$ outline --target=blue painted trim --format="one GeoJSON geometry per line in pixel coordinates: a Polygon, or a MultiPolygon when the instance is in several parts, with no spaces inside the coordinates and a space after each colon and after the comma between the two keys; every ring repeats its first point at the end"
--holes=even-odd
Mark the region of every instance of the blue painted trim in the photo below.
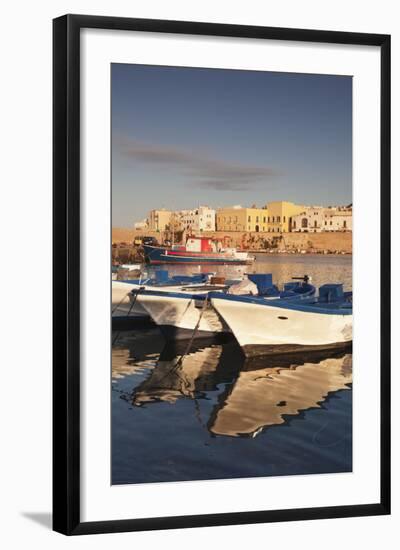
{"type": "MultiPolygon", "coordinates": [[[[171,291],[162,291],[146,289],[141,291],[140,294],[142,296],[147,296],[145,295],[154,296],[166,297],[177,298],[186,298],[184,299],[191,298],[201,300],[205,299],[208,293],[199,294],[195,294],[188,292],[189,293],[183,292],[179,292],[179,293],[171,291]]],[[[215,294],[219,294],[216,291],[215,294]]]]}
{"type": "Polygon", "coordinates": [[[344,302],[340,302],[341,308],[337,303],[327,304],[325,303],[322,305],[313,298],[308,301],[295,300],[287,301],[283,299],[267,300],[261,297],[253,296],[241,296],[225,294],[214,292],[209,292],[209,299],[221,300],[225,300],[244,303],[284,309],[296,311],[302,311],[308,313],[316,313],[332,315],[352,315],[352,307],[350,303],[347,307],[343,307],[344,302]]]}
{"type": "Polygon", "coordinates": [[[290,310],[333,315],[352,315],[352,309],[351,304],[344,306],[342,301],[342,308],[336,303],[322,305],[313,298],[308,301],[294,300],[286,300],[282,299],[268,300],[262,297],[252,296],[243,296],[229,295],[222,292],[212,292],[200,294],[196,294],[183,292],[178,293],[171,291],[164,292],[156,290],[147,290],[142,290],[140,294],[153,296],[166,297],[178,299],[193,299],[201,301],[206,298],[233,301],[270,307],[275,307],[290,310]]]}

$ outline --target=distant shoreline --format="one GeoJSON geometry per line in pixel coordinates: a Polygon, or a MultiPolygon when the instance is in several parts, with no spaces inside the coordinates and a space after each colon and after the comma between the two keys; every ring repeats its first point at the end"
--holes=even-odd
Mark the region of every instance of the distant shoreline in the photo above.
{"type": "Polygon", "coordinates": [[[303,253],[299,252],[283,251],[279,252],[275,251],[263,250],[253,249],[255,250],[247,249],[246,248],[246,252],[253,254],[260,254],[270,256],[301,256],[299,257],[308,256],[352,256],[352,252],[345,252],[341,251],[335,252],[329,252],[325,253],[320,251],[306,251],[303,253]]]}
{"type": "MultiPolygon", "coordinates": [[[[226,247],[232,247],[252,253],[276,255],[312,255],[316,256],[323,255],[352,255],[352,232],[330,232],[310,233],[300,232],[278,233],[256,232],[222,232],[202,232],[200,235],[218,240],[226,247]]],[[[143,230],[131,230],[124,228],[112,228],[112,239],[115,255],[119,255],[115,249],[126,249],[125,255],[135,256],[137,249],[134,244],[135,240],[145,236],[155,237],[161,243],[166,236],[155,231],[143,230]]]]}

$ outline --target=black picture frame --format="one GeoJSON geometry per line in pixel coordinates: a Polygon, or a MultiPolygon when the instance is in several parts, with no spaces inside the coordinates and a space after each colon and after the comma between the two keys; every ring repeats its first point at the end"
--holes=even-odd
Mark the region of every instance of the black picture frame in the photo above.
{"type": "Polygon", "coordinates": [[[258,523],[390,514],[390,36],[386,35],[192,22],[78,15],[66,15],[53,20],[53,266],[53,496],[53,530],[68,535],[258,523]],[[213,514],[90,522],[81,523],[80,516],[80,31],[85,28],[124,30],[244,38],[249,38],[372,46],[381,48],[381,134],[380,138],[381,170],[381,217],[380,228],[381,258],[381,346],[380,359],[381,439],[380,443],[381,485],[380,501],[370,504],[213,514]]]}

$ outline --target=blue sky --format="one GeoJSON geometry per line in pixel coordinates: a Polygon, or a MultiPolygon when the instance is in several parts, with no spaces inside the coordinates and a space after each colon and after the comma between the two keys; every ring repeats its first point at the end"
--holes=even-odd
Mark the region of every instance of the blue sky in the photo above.
{"type": "Polygon", "coordinates": [[[273,200],[287,200],[303,204],[333,205],[352,203],[352,80],[350,76],[318,75],[248,71],[112,64],[112,226],[129,227],[144,218],[152,208],[183,209],[203,204],[218,207],[236,204],[261,206],[273,200]]]}

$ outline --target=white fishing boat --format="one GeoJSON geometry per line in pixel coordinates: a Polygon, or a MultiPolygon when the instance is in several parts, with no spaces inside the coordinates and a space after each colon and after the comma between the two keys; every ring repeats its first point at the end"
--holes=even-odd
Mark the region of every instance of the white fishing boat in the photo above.
{"type": "Polygon", "coordinates": [[[112,280],[112,317],[114,318],[118,317],[137,316],[147,316],[147,313],[139,303],[134,304],[131,308],[131,303],[129,295],[133,288],[137,288],[139,286],[136,280],[132,281],[118,281],[112,280]]]}
{"type": "Polygon", "coordinates": [[[211,273],[197,274],[189,276],[183,275],[177,275],[169,278],[168,271],[160,270],[155,273],[155,278],[144,277],[137,279],[118,281],[112,280],[112,317],[121,317],[148,316],[147,312],[137,300],[129,295],[133,291],[153,289],[162,289],[163,292],[174,291],[178,291],[182,288],[203,287],[210,279],[215,274],[211,273]]]}
{"type": "Polygon", "coordinates": [[[208,338],[232,331],[225,319],[210,305],[209,294],[220,294],[236,296],[237,294],[256,295],[260,293],[265,296],[265,300],[276,300],[283,296],[287,299],[296,299],[302,296],[310,296],[315,292],[315,288],[307,282],[299,283],[289,283],[285,285],[284,289],[281,293],[272,282],[272,274],[249,274],[247,278],[237,284],[202,285],[196,288],[183,287],[172,290],[164,288],[149,288],[142,290],[136,294],[132,293],[132,300],[136,300],[145,309],[167,339],[208,338]]]}
{"type": "Polygon", "coordinates": [[[236,296],[219,293],[211,293],[209,298],[213,307],[229,326],[238,342],[247,356],[260,355],[275,353],[287,353],[308,350],[317,350],[346,347],[352,343],[352,310],[351,293],[343,293],[343,288],[341,284],[328,284],[320,287],[318,298],[310,298],[303,300],[267,300],[262,297],[236,296]]]}
{"type": "MultiPolygon", "coordinates": [[[[216,333],[230,332],[229,328],[207,301],[207,295],[208,291],[220,292],[226,288],[222,285],[208,285],[198,289],[186,287],[172,291],[164,289],[147,289],[136,293],[136,300],[150,316],[167,339],[185,339],[194,336],[207,338],[216,333]]],[[[133,292],[131,299],[135,299],[133,292]]]]}

